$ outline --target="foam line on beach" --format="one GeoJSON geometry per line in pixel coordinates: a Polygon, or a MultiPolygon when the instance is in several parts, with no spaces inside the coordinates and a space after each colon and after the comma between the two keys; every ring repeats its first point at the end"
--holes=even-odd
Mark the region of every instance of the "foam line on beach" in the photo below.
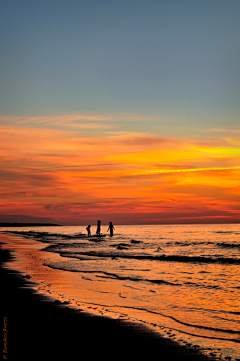
{"type": "MultiPolygon", "coordinates": [[[[217,257],[216,258],[200,256],[191,256],[171,255],[167,255],[163,254],[161,255],[139,254],[123,253],[115,252],[109,253],[98,251],[99,252],[91,251],[86,251],[84,252],[80,252],[73,257],[77,259],[79,255],[85,255],[104,258],[114,258],[112,257],[119,258],[130,259],[145,260],[162,261],[173,262],[196,263],[219,264],[231,264],[240,265],[240,259],[231,258],[217,257]]],[[[66,253],[60,251],[58,253],[66,253]]],[[[67,258],[67,252],[66,255],[67,258]]]]}
{"type": "MultiPolygon", "coordinates": [[[[165,318],[171,319],[177,323],[181,324],[185,326],[197,329],[202,329],[210,331],[214,331],[222,333],[240,335],[240,331],[236,331],[225,329],[215,328],[207,326],[197,325],[184,322],[172,316],[144,308],[138,307],[118,305],[109,305],[96,303],[88,302],[81,301],[81,303],[91,304],[92,305],[111,309],[112,308],[116,308],[131,309],[145,312],[161,316],[165,318]]],[[[171,328],[174,330],[183,333],[188,334],[192,336],[210,339],[229,341],[237,343],[240,343],[240,339],[230,338],[218,337],[203,335],[199,335],[195,333],[191,333],[184,330],[180,330],[175,328],[171,328]]]]}

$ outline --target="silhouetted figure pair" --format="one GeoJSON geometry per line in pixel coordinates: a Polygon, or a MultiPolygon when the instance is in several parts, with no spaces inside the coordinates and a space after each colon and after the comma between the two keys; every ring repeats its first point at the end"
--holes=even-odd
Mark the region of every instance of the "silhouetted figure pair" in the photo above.
{"type": "Polygon", "coordinates": [[[107,231],[110,231],[110,236],[113,236],[113,230],[115,230],[114,226],[113,226],[112,222],[109,222],[109,226],[107,231]]]}
{"type": "MultiPolygon", "coordinates": [[[[97,222],[97,227],[96,234],[100,236],[101,228],[101,222],[99,219],[97,222]]],[[[91,225],[88,225],[86,228],[86,229],[88,233],[88,237],[92,236],[91,235],[91,225]]]]}

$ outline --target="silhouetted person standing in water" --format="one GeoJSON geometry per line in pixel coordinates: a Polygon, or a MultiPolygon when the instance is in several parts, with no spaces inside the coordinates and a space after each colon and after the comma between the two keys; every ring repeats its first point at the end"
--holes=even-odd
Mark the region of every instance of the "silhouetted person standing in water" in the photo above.
{"type": "Polygon", "coordinates": [[[101,222],[99,219],[97,222],[97,229],[96,234],[100,236],[101,228],[101,222]]]}
{"type": "Polygon", "coordinates": [[[91,235],[91,229],[90,231],[91,225],[88,225],[86,228],[86,229],[88,233],[88,237],[92,236],[91,235]]]}
{"type": "Polygon", "coordinates": [[[113,226],[112,222],[109,222],[109,226],[107,231],[111,230],[110,231],[110,236],[113,236],[113,230],[115,230],[114,226],[113,226]]]}

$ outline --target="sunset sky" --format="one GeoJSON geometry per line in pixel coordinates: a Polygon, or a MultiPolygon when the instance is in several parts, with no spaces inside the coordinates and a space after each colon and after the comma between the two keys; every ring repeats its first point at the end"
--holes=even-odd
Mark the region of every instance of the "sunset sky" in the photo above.
{"type": "Polygon", "coordinates": [[[0,70],[0,222],[51,222],[73,225],[95,224],[99,218],[105,224],[111,221],[115,224],[223,223],[240,222],[240,4],[239,0],[180,0],[125,0],[85,0],[35,0],[3,0],[0,6],[0,43],[1,47],[0,70]]]}

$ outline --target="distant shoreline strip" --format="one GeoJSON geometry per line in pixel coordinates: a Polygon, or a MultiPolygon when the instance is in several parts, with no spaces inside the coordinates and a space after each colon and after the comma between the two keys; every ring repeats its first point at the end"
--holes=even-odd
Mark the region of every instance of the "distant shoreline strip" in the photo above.
{"type": "Polygon", "coordinates": [[[43,223],[16,223],[18,222],[11,223],[3,222],[5,223],[0,223],[0,227],[34,227],[32,226],[36,227],[45,226],[43,227],[48,226],[63,226],[59,224],[43,223]]]}

